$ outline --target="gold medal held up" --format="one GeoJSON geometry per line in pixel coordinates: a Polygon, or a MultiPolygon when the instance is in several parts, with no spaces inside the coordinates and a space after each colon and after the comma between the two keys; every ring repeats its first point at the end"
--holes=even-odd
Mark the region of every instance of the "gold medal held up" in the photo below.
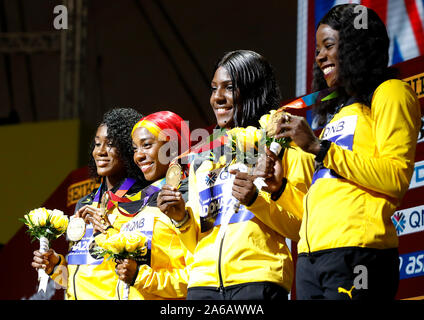
{"type": "Polygon", "coordinates": [[[289,122],[289,120],[290,114],[282,110],[279,110],[271,114],[270,118],[266,126],[266,132],[269,137],[274,137],[277,133],[278,135],[278,124],[282,118],[284,123],[285,122],[289,122]]]}
{"type": "Polygon", "coordinates": [[[182,168],[178,163],[174,163],[169,166],[169,167],[166,174],[166,184],[167,184],[174,187],[174,188],[178,188],[180,184],[182,177],[182,168]]]}

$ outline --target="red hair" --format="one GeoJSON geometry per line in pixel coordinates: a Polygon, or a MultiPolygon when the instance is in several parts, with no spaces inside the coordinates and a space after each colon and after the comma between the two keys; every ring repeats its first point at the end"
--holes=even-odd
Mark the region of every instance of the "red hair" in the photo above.
{"type": "Polygon", "coordinates": [[[185,121],[178,115],[170,111],[160,111],[148,115],[139,120],[139,122],[135,124],[132,131],[132,135],[135,130],[139,127],[144,127],[157,137],[160,132],[164,131],[169,140],[175,139],[175,133],[178,140],[178,144],[179,154],[180,154],[190,148],[190,133],[189,128],[185,121]],[[172,130],[173,132],[168,131],[172,130]]]}

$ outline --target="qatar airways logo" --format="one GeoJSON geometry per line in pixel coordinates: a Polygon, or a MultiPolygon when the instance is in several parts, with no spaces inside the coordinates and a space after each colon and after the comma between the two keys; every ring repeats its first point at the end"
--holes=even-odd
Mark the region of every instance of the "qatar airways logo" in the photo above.
{"type": "Polygon", "coordinates": [[[408,234],[424,231],[424,205],[415,207],[409,208],[396,211],[391,218],[394,225],[396,229],[398,236],[402,236],[408,234]]]}

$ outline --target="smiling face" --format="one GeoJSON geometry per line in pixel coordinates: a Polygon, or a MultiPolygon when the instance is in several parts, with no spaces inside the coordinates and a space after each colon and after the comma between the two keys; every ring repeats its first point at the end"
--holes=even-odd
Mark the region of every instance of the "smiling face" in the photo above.
{"type": "Polygon", "coordinates": [[[159,141],[150,131],[143,127],[139,127],[134,131],[132,139],[133,140],[134,156],[134,161],[141,170],[143,172],[144,176],[147,181],[155,181],[165,176],[168,168],[169,163],[163,164],[159,161],[159,152],[160,148],[164,145],[165,141],[159,141]]]}
{"type": "Polygon", "coordinates": [[[315,59],[318,66],[322,71],[328,87],[333,87],[331,86],[337,85],[339,70],[338,55],[338,51],[339,31],[332,29],[329,25],[321,24],[318,29],[316,35],[316,55],[315,59]]]}
{"type": "Polygon", "coordinates": [[[100,125],[97,130],[94,143],[94,147],[92,153],[96,166],[98,176],[103,176],[107,178],[108,189],[120,180],[125,176],[125,166],[119,155],[118,149],[112,145],[111,141],[107,137],[107,125],[100,125]]]}
{"type": "Polygon", "coordinates": [[[212,80],[211,85],[211,90],[210,103],[212,107],[216,117],[218,126],[222,128],[232,128],[234,124],[234,114],[236,110],[236,106],[237,95],[237,91],[234,92],[236,97],[233,97],[233,84],[230,76],[224,67],[219,67],[216,71],[212,80]]]}

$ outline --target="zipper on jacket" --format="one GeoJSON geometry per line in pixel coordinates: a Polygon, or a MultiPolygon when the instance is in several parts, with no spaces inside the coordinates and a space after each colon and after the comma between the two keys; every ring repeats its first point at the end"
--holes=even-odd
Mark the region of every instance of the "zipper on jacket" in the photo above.
{"type": "Polygon", "coordinates": [[[77,299],[76,286],[76,275],[80,266],[81,265],[77,265],[76,269],[73,275],[73,282],[74,294],[75,300],[79,300],[77,299]]]}
{"type": "Polygon", "coordinates": [[[120,287],[119,289],[120,285],[120,281],[118,279],[117,286],[117,292],[118,300],[121,300],[120,295],[120,287]]]}
{"type": "Polygon", "coordinates": [[[218,267],[219,283],[219,287],[218,289],[221,294],[223,294],[224,290],[223,280],[222,275],[221,265],[222,253],[223,242],[225,237],[225,232],[224,235],[223,235],[220,243],[218,261],[218,267]]]}

